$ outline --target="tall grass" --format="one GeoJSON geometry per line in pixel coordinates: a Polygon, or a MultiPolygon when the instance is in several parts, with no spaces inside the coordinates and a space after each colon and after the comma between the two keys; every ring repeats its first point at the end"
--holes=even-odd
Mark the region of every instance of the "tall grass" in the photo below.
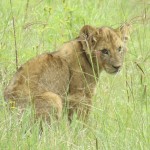
{"type": "Polygon", "coordinates": [[[69,0],[36,0],[22,0],[24,1],[13,0],[11,6],[9,1],[1,0],[0,11],[0,90],[0,150],[34,149],[55,150],[97,150],[110,149],[114,150],[133,149],[148,150],[150,147],[150,41],[150,23],[148,19],[150,13],[148,1],[132,0],[128,1],[124,0],[75,0],[77,1],[69,0]],[[5,106],[3,98],[3,91],[16,69],[16,57],[14,41],[16,41],[17,49],[18,64],[21,65],[29,59],[37,55],[46,51],[53,51],[64,42],[78,36],[79,31],[84,24],[89,24],[95,26],[104,26],[118,27],[122,22],[141,15],[146,17],[133,24],[133,32],[130,40],[128,44],[129,49],[127,53],[123,69],[120,73],[114,76],[108,74],[104,72],[100,75],[99,83],[96,90],[96,94],[93,98],[93,104],[88,123],[84,124],[75,118],[70,126],[68,124],[65,113],[59,125],[54,121],[51,126],[43,122],[43,132],[40,136],[40,122],[32,123],[32,112],[30,107],[19,120],[16,111],[10,113],[5,106]],[[16,39],[14,39],[14,31],[13,22],[15,25],[16,39]]]}

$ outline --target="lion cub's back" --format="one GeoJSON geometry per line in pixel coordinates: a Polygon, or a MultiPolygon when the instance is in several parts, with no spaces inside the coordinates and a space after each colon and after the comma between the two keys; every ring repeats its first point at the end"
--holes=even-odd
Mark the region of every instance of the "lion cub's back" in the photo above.
{"type": "Polygon", "coordinates": [[[4,92],[5,99],[15,99],[13,98],[22,99],[31,96],[35,97],[33,96],[39,95],[45,92],[50,91],[60,95],[66,94],[65,93],[68,87],[69,79],[69,70],[67,62],[61,58],[57,56],[53,56],[53,54],[49,54],[47,53],[39,56],[35,58],[30,60],[23,65],[19,69],[14,76],[10,83],[6,88],[4,92]]]}

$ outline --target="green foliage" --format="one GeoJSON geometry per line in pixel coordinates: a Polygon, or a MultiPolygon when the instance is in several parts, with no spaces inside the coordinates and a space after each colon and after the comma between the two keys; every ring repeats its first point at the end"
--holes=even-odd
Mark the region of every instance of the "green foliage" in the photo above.
{"type": "Polygon", "coordinates": [[[129,49],[127,53],[123,69],[120,73],[114,76],[102,73],[96,90],[96,94],[93,98],[93,102],[92,111],[88,123],[84,124],[74,118],[73,123],[69,126],[65,114],[58,126],[54,120],[51,126],[43,122],[43,133],[40,135],[40,122],[35,123],[31,122],[32,115],[30,107],[19,120],[15,110],[11,115],[8,111],[3,100],[3,90],[6,85],[15,71],[15,59],[14,32],[12,18],[13,14],[15,24],[19,66],[29,59],[46,51],[54,51],[64,42],[74,38],[78,36],[79,31],[83,25],[88,24],[95,26],[106,26],[115,27],[120,26],[122,22],[138,16],[144,16],[149,17],[148,1],[124,0],[75,0],[47,0],[43,1],[25,0],[21,1],[15,0],[12,1],[12,11],[10,1],[1,0],[0,11],[0,90],[0,98],[0,149],[4,150],[8,149],[13,150],[20,149],[67,150],[87,150],[110,149],[115,150],[122,149],[148,150],[150,147],[150,65],[150,24],[147,18],[136,21],[133,25],[133,32],[130,40],[128,44],[129,49]]]}

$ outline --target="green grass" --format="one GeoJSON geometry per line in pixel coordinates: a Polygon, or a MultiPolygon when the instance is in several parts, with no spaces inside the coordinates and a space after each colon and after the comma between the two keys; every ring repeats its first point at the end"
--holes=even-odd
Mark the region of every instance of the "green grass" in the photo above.
{"type": "Polygon", "coordinates": [[[88,123],[84,124],[78,120],[74,119],[69,127],[65,114],[58,126],[55,121],[51,126],[43,122],[43,134],[39,136],[40,127],[38,122],[34,124],[31,121],[31,108],[27,109],[26,113],[19,120],[15,111],[11,114],[7,111],[3,97],[3,92],[4,88],[8,83],[16,69],[15,58],[15,49],[14,40],[16,39],[18,54],[18,60],[19,66],[31,58],[46,51],[53,51],[63,43],[78,36],[79,31],[84,24],[89,24],[95,26],[106,26],[117,27],[123,22],[137,16],[143,16],[146,12],[146,18],[150,14],[148,1],[132,0],[129,1],[125,0],[70,0],[63,1],[57,0],[12,0],[12,9],[9,0],[1,0],[0,9],[0,89],[0,150],[33,150],[37,149],[52,150],[123,150],[148,150],[150,147],[150,41],[150,21],[147,19],[138,21],[133,24],[133,31],[128,45],[129,49],[127,53],[123,69],[119,74],[113,76],[103,72],[100,77],[95,96],[93,98],[93,104],[88,123]],[[16,38],[14,38],[13,31],[12,13],[14,18],[16,33],[16,38]]]}

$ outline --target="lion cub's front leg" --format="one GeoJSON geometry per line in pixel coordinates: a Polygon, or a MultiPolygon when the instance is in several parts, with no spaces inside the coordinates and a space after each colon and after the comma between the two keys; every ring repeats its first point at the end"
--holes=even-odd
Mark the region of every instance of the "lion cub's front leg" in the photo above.
{"type": "Polygon", "coordinates": [[[52,116],[57,118],[59,120],[61,118],[62,114],[62,100],[59,95],[56,94],[52,92],[46,92],[42,94],[41,95],[36,97],[34,100],[35,109],[36,117],[37,118],[41,117],[41,118],[45,120],[50,121],[50,120],[52,116]]]}
{"type": "Polygon", "coordinates": [[[89,110],[90,112],[92,101],[91,103],[91,98],[84,95],[80,93],[76,93],[76,94],[68,96],[67,100],[68,102],[68,118],[71,123],[72,119],[72,118],[74,114],[77,114],[78,119],[80,119],[85,122],[87,121],[89,114],[89,110]]]}

